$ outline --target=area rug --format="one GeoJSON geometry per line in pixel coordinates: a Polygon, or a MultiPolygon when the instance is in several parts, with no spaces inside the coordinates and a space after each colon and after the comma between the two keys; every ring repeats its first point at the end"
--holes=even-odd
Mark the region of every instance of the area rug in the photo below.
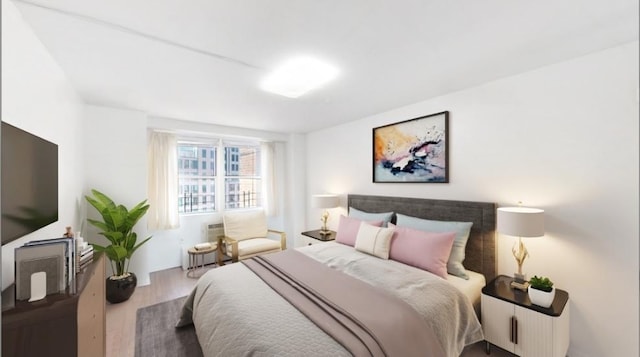
{"type": "Polygon", "coordinates": [[[175,325],[180,313],[183,303],[187,296],[180,298],[138,309],[136,317],[135,357],[157,357],[168,356],[177,357],[181,356],[198,357],[203,356],[193,325],[188,326],[176,329],[175,325]]]}

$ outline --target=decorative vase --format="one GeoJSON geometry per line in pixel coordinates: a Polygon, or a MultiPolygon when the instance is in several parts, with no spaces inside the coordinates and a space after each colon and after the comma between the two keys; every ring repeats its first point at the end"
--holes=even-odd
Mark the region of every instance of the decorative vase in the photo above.
{"type": "Polygon", "coordinates": [[[536,289],[532,287],[529,287],[528,292],[529,298],[531,303],[542,307],[549,308],[554,300],[555,294],[555,286],[550,292],[546,292],[542,290],[536,289]]]}
{"type": "Polygon", "coordinates": [[[137,276],[133,273],[129,272],[122,277],[118,277],[112,276],[106,279],[106,300],[113,304],[123,302],[129,299],[135,290],[137,283],[137,276]]]}

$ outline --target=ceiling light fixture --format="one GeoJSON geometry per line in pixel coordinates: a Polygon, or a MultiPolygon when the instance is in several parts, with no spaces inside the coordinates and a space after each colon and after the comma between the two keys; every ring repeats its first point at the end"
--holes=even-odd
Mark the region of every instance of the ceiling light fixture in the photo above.
{"type": "Polygon", "coordinates": [[[291,98],[296,98],[311,90],[318,88],[336,77],[338,73],[337,69],[332,66],[313,58],[307,57],[297,57],[286,62],[267,76],[261,84],[261,88],[266,91],[291,98]]]}

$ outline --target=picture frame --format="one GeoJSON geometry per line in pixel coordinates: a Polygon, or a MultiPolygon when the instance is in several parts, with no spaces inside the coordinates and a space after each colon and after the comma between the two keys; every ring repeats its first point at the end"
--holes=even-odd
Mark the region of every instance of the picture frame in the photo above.
{"type": "Polygon", "coordinates": [[[444,111],[374,128],[372,129],[373,143],[372,157],[373,161],[373,183],[449,183],[448,160],[448,127],[449,111],[444,111]]]}

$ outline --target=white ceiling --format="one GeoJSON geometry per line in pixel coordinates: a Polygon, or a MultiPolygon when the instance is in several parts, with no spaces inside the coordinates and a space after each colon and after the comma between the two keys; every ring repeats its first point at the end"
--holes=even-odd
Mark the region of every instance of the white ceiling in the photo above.
{"type": "Polygon", "coordinates": [[[307,132],[364,117],[506,76],[638,39],[638,0],[460,0],[456,1],[432,0],[172,0],[14,0],[24,17],[66,73],[74,86],[87,103],[135,109],[157,116],[280,132],[307,132]],[[339,78],[323,87],[295,100],[260,91],[259,84],[268,71],[290,56],[299,54],[313,55],[340,68],[339,78]]]}

